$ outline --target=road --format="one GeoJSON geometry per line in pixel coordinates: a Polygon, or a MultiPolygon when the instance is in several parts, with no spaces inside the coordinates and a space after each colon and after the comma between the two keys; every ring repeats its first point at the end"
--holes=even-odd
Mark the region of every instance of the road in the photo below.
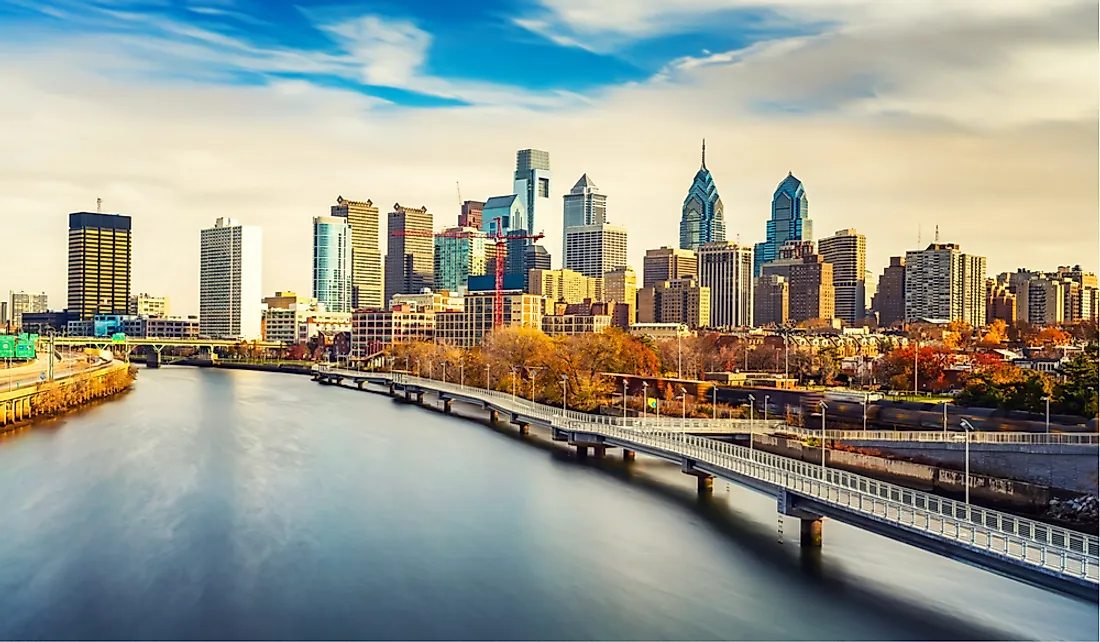
{"type": "MultiPolygon", "coordinates": [[[[0,391],[4,392],[37,383],[43,379],[48,367],[48,362],[44,355],[40,355],[40,357],[30,364],[9,368],[0,368],[0,391]]],[[[54,358],[54,377],[58,378],[70,375],[75,370],[74,366],[82,361],[71,355],[66,355],[61,358],[54,358]]],[[[77,357],[83,356],[78,354],[77,357]]]]}

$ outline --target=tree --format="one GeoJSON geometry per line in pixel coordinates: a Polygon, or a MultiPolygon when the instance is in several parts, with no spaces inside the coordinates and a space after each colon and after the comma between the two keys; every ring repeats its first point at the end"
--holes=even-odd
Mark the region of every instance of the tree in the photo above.
{"type": "Polygon", "coordinates": [[[1053,327],[1045,327],[1038,333],[1037,340],[1042,346],[1063,346],[1072,344],[1073,338],[1069,333],[1059,328],[1053,327]]]}
{"type": "Polygon", "coordinates": [[[1076,355],[1062,366],[1064,379],[1055,386],[1052,397],[1052,408],[1055,412],[1076,415],[1088,418],[1096,417],[1098,413],[1098,367],[1096,354],[1093,350],[1092,353],[1083,353],[1076,355]]]}
{"type": "MultiPolygon", "coordinates": [[[[917,361],[919,390],[937,392],[946,390],[949,386],[945,374],[945,368],[949,364],[952,355],[951,351],[941,346],[920,346],[917,361]]],[[[881,359],[876,369],[877,376],[895,390],[911,390],[913,386],[914,345],[894,349],[881,359]]]]}
{"type": "Polygon", "coordinates": [[[1003,344],[1007,341],[1007,326],[1006,322],[1000,319],[995,319],[987,328],[985,333],[982,338],[981,344],[986,347],[997,347],[1003,344]]]}

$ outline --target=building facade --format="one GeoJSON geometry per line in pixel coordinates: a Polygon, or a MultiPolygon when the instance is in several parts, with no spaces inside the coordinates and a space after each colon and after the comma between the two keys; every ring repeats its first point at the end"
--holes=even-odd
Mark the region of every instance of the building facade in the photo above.
{"type": "Polygon", "coordinates": [[[220,216],[213,227],[202,230],[200,240],[200,284],[199,303],[200,335],[205,337],[254,340],[261,338],[262,254],[262,232],[259,227],[245,226],[233,219],[220,216]]]}
{"type": "Polygon", "coordinates": [[[683,204],[680,225],[680,249],[694,250],[704,243],[725,241],[724,208],[710,170],[705,166],[705,139],[702,146],[701,168],[696,173],[683,204]]]}
{"type": "Polygon", "coordinates": [[[48,311],[48,296],[44,293],[13,292],[9,293],[8,312],[12,326],[18,328],[22,328],[22,316],[26,313],[43,313],[48,311]]]}
{"type": "Polygon", "coordinates": [[[514,221],[512,229],[524,229],[533,233],[536,229],[536,210],[545,211],[549,206],[552,174],[550,168],[549,152],[533,149],[526,149],[517,151],[516,169],[514,174],[513,193],[517,195],[522,205],[522,216],[514,221]]]}
{"type": "Polygon", "coordinates": [[[752,248],[725,241],[699,245],[697,254],[700,285],[710,288],[710,308],[709,327],[713,329],[729,329],[739,327],[751,327],[753,323],[753,255],[752,248]]]}
{"type": "MultiPolygon", "coordinates": [[[[494,293],[468,293],[465,298],[465,310],[461,312],[438,312],[435,317],[436,329],[436,342],[461,347],[480,345],[485,334],[492,331],[494,319],[494,293]]],[[[517,291],[503,292],[503,327],[528,327],[541,329],[544,305],[542,297],[517,291]]]]}
{"type": "Polygon", "coordinates": [[[542,331],[546,334],[552,336],[562,336],[588,334],[598,334],[603,332],[612,325],[612,319],[609,315],[575,314],[566,313],[546,315],[542,317],[542,331]]]}
{"type": "Polygon", "coordinates": [[[643,287],[652,287],[665,281],[671,281],[698,276],[697,261],[697,256],[694,250],[689,250],[666,247],[647,250],[643,262],[643,287]]]}
{"type": "Polygon", "coordinates": [[[562,266],[590,277],[597,278],[602,277],[604,273],[627,265],[627,254],[628,234],[624,227],[606,224],[570,227],[565,230],[565,252],[562,266]]]}
{"type": "Polygon", "coordinates": [[[264,308],[262,312],[262,336],[264,341],[283,342],[289,345],[298,344],[308,339],[308,331],[305,323],[309,315],[326,309],[314,298],[300,297],[294,292],[277,291],[275,295],[263,298],[264,308]]]}
{"type": "Polygon", "coordinates": [[[604,287],[604,300],[613,301],[625,306],[625,313],[621,326],[626,328],[635,323],[636,319],[638,284],[637,275],[631,267],[625,266],[605,273],[603,277],[604,287]]]}
{"type": "Polygon", "coordinates": [[[369,200],[363,202],[346,200],[339,196],[336,205],[331,206],[330,216],[345,219],[350,227],[351,287],[351,297],[350,308],[382,306],[384,293],[383,282],[382,257],[379,247],[380,216],[378,208],[369,200]]]}
{"type": "Polygon", "coordinates": [[[818,250],[824,261],[832,265],[833,281],[835,296],[835,315],[850,326],[854,326],[866,316],[865,304],[866,296],[866,237],[853,229],[838,230],[833,236],[822,238],[818,243],[818,250]]]}
{"type": "Polygon", "coordinates": [[[390,302],[390,306],[405,304],[411,305],[419,309],[430,310],[434,312],[455,311],[463,311],[465,307],[465,301],[464,292],[440,290],[436,291],[425,290],[419,293],[395,295],[390,302]]]}
{"type": "Polygon", "coordinates": [[[789,282],[789,321],[796,323],[820,319],[831,322],[835,315],[835,292],[833,284],[833,265],[824,261],[820,255],[814,254],[802,258],[802,262],[791,266],[789,282]]]}
{"type": "Polygon", "coordinates": [[[602,301],[604,297],[603,279],[588,277],[572,270],[566,269],[557,270],[532,270],[529,274],[527,292],[544,298],[548,305],[558,302],[573,303],[578,303],[588,299],[596,301],[602,301]]]}
{"type": "Polygon", "coordinates": [[[813,241],[812,223],[809,217],[808,199],[803,184],[789,172],[787,177],[782,180],[773,195],[771,217],[766,225],[766,240],[754,246],[754,274],[758,275],[762,274],[762,266],[779,258],[779,250],[788,241],[813,241]]]}
{"type": "Polygon", "coordinates": [[[986,257],[964,254],[957,245],[937,242],[929,245],[925,250],[908,251],[906,255],[905,296],[905,321],[911,322],[927,319],[961,320],[975,327],[985,325],[986,299],[986,257]]]}
{"type": "Polygon", "coordinates": [[[905,322],[906,269],[905,262],[905,257],[891,257],[889,266],[885,268],[879,280],[876,292],[872,301],[872,311],[876,314],[879,326],[888,327],[905,322]]]}
{"type": "Polygon", "coordinates": [[[584,173],[573,187],[568,194],[563,195],[563,256],[565,256],[565,239],[569,228],[603,224],[607,222],[606,209],[606,195],[600,193],[595,183],[584,173]]]}
{"type": "Polygon", "coordinates": [[[349,313],[352,308],[352,260],[350,248],[351,227],[345,217],[314,217],[313,225],[313,297],[329,311],[349,313]]]}
{"type": "Polygon", "coordinates": [[[179,317],[159,316],[146,318],[144,322],[145,328],[145,336],[149,338],[168,338],[183,339],[198,338],[200,331],[200,323],[197,316],[179,317]]]}
{"type": "Polygon", "coordinates": [[[441,290],[454,291],[467,289],[470,276],[480,276],[487,273],[486,252],[486,240],[477,229],[470,227],[453,227],[445,230],[434,237],[434,287],[441,290]]]}
{"type": "Polygon", "coordinates": [[[986,298],[986,323],[991,323],[995,320],[1000,320],[1010,325],[1014,324],[1017,319],[1017,304],[1016,295],[1009,290],[1008,284],[994,279],[987,279],[986,298]]]}
{"type": "Polygon", "coordinates": [[[458,227],[467,227],[480,229],[482,224],[482,214],[485,202],[479,201],[467,200],[462,202],[458,223],[458,227]]]}
{"type": "Polygon", "coordinates": [[[395,294],[417,293],[426,288],[434,288],[434,249],[433,218],[426,207],[417,208],[405,207],[396,202],[392,210],[388,215],[388,248],[385,264],[385,301],[389,301],[395,294]]]}
{"type": "Polygon", "coordinates": [[[79,319],[90,319],[97,314],[126,314],[129,302],[131,277],[131,217],[122,215],[82,212],[69,214],[68,247],[68,311],[79,319]]]}
{"type": "Polygon", "coordinates": [[[674,323],[683,324],[694,330],[709,325],[711,293],[709,288],[701,286],[695,278],[684,278],[674,281],[666,281],[651,287],[646,287],[638,291],[637,321],[641,324],[659,323],[663,324],[674,323]]]}
{"type": "Polygon", "coordinates": [[[786,277],[774,274],[768,274],[754,278],[754,298],[753,302],[754,316],[754,325],[758,327],[771,326],[781,327],[787,324],[789,320],[789,283],[786,277]]]}
{"type": "Polygon", "coordinates": [[[154,296],[144,293],[133,295],[129,298],[128,314],[136,316],[155,317],[168,317],[170,308],[168,297],[160,296],[154,296]]]}
{"type": "Polygon", "coordinates": [[[392,306],[389,310],[373,309],[361,309],[354,312],[352,318],[351,355],[353,359],[364,359],[377,352],[385,346],[400,343],[416,341],[433,341],[435,337],[435,312],[430,308],[426,308],[410,303],[401,303],[392,306]]]}

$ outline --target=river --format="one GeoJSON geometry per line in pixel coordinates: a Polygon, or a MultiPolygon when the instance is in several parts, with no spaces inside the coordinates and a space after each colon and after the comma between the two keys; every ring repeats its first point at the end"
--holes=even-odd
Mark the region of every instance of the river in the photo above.
{"type": "Polygon", "coordinates": [[[616,460],[579,462],[538,430],[528,436],[394,402],[384,396],[325,386],[295,375],[169,367],[141,371],[134,389],[122,397],[0,439],[0,639],[775,639],[1098,639],[1097,607],[964,565],[833,522],[825,522],[823,550],[804,554],[797,545],[797,522],[787,522],[781,545],[774,499],[716,481],[713,499],[699,503],[693,481],[671,465],[639,456],[629,467],[616,460]]]}

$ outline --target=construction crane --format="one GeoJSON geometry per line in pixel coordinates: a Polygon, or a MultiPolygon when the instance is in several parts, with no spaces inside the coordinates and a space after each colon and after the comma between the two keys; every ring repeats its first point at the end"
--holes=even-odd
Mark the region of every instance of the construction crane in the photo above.
{"type": "Polygon", "coordinates": [[[524,235],[501,233],[501,218],[497,216],[496,220],[495,232],[491,232],[460,230],[449,230],[442,232],[431,232],[420,230],[393,230],[391,237],[463,238],[481,238],[493,241],[495,245],[495,267],[494,310],[493,328],[503,326],[503,297],[505,266],[505,259],[507,251],[506,241],[511,240],[530,240],[534,242],[544,238],[544,234],[524,235]]]}

